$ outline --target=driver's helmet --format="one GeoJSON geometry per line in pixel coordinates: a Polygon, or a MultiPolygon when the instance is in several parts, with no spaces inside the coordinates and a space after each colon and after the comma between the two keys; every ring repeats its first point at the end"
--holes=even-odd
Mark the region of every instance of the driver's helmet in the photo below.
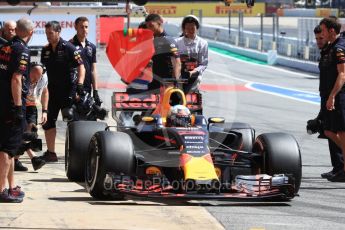
{"type": "Polygon", "coordinates": [[[167,126],[174,127],[190,127],[191,125],[191,115],[190,110],[186,107],[182,105],[176,105],[171,107],[167,117],[167,126]]]}

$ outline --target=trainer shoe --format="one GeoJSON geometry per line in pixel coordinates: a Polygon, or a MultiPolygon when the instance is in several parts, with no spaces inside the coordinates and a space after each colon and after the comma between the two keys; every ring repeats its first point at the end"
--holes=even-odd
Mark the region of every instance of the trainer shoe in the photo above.
{"type": "Polygon", "coordinates": [[[36,156],[32,158],[31,161],[32,165],[34,170],[36,171],[46,164],[46,161],[43,159],[39,157],[36,156]]]}
{"type": "Polygon", "coordinates": [[[44,160],[46,162],[57,162],[58,160],[57,156],[55,152],[51,152],[47,150],[40,158],[44,160]]]}
{"type": "Polygon", "coordinates": [[[25,194],[21,189],[21,187],[19,186],[15,186],[17,187],[8,190],[10,195],[12,195],[14,197],[20,198],[24,198],[25,194]]]}
{"type": "Polygon", "coordinates": [[[334,182],[345,182],[345,174],[344,170],[342,170],[338,172],[333,175],[332,177],[328,178],[329,181],[334,182]]]}
{"type": "Polygon", "coordinates": [[[331,171],[324,173],[321,174],[321,177],[327,179],[333,177],[335,173],[332,169],[331,171]]]}
{"type": "Polygon", "coordinates": [[[8,189],[4,189],[1,193],[0,191],[0,203],[21,203],[23,200],[23,198],[17,197],[10,194],[8,189]]]}
{"type": "Polygon", "coordinates": [[[15,159],[14,167],[14,171],[28,171],[28,168],[24,166],[23,165],[18,159],[15,159]]]}

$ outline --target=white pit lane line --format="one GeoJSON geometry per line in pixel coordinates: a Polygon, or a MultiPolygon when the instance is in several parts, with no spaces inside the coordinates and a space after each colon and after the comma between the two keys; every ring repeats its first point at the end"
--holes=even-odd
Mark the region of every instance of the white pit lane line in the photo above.
{"type": "Polygon", "coordinates": [[[240,78],[234,77],[228,74],[220,73],[219,72],[208,69],[206,69],[207,72],[226,78],[238,81],[245,83],[245,87],[246,87],[254,91],[255,91],[268,94],[285,98],[290,99],[297,101],[311,104],[320,106],[320,104],[316,98],[319,98],[319,95],[316,93],[298,90],[284,87],[268,84],[258,82],[254,82],[250,81],[240,78]],[[287,91],[293,92],[288,94],[280,93],[268,90],[262,90],[252,86],[255,84],[258,84],[264,86],[270,87],[287,91]]]}
{"type": "Polygon", "coordinates": [[[249,61],[242,60],[238,58],[237,58],[222,54],[212,50],[209,50],[209,52],[210,52],[217,55],[230,59],[238,61],[247,63],[253,65],[260,66],[265,68],[269,68],[275,70],[287,73],[292,74],[299,76],[305,77],[319,79],[317,78],[319,77],[314,74],[309,74],[297,72],[291,71],[293,70],[288,70],[273,66],[260,64],[251,62],[249,61]]]}

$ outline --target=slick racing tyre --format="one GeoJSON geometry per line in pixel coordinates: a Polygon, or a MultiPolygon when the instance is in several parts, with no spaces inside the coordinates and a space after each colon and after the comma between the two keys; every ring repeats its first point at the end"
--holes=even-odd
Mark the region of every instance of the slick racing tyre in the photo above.
{"type": "Polygon", "coordinates": [[[89,193],[93,198],[103,200],[112,200],[123,199],[123,194],[117,192],[112,180],[106,176],[110,173],[119,175],[122,174],[130,176],[134,174],[136,167],[136,163],[134,153],[134,149],[132,141],[129,135],[121,132],[102,131],[97,133],[92,137],[87,156],[87,160],[85,174],[86,187],[89,193]]]}
{"type": "Polygon", "coordinates": [[[86,155],[91,138],[96,132],[106,130],[107,124],[103,122],[89,121],[74,121],[69,124],[66,131],[65,152],[65,169],[66,175],[70,181],[80,182],[85,180],[85,167],[86,155]]]}
{"type": "Polygon", "coordinates": [[[285,133],[266,133],[258,136],[254,144],[253,152],[261,154],[260,160],[254,168],[254,173],[264,173],[270,175],[279,174],[292,175],[294,179],[295,193],[297,193],[300,187],[302,174],[302,170],[301,155],[299,146],[297,142],[293,136],[285,133]]]}

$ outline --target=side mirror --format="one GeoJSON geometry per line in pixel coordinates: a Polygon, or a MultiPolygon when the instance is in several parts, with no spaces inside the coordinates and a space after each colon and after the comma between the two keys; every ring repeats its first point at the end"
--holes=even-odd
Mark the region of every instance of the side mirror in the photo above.
{"type": "Polygon", "coordinates": [[[209,128],[210,124],[215,123],[224,123],[225,121],[225,119],[221,117],[212,117],[208,118],[207,130],[208,129],[209,131],[209,128]]]}
{"type": "Polygon", "coordinates": [[[144,118],[143,116],[141,120],[144,122],[150,122],[154,121],[154,118],[150,116],[144,116],[144,118]]]}
{"type": "Polygon", "coordinates": [[[209,125],[211,123],[224,123],[225,121],[225,119],[221,117],[210,117],[208,120],[209,125]]]}
{"type": "MultiPolygon", "coordinates": [[[[144,122],[149,125],[155,125],[157,127],[161,127],[162,125],[162,120],[161,116],[157,115],[153,115],[151,116],[145,116],[141,118],[141,121],[144,122]]],[[[139,121],[136,125],[140,123],[139,121]]]]}

